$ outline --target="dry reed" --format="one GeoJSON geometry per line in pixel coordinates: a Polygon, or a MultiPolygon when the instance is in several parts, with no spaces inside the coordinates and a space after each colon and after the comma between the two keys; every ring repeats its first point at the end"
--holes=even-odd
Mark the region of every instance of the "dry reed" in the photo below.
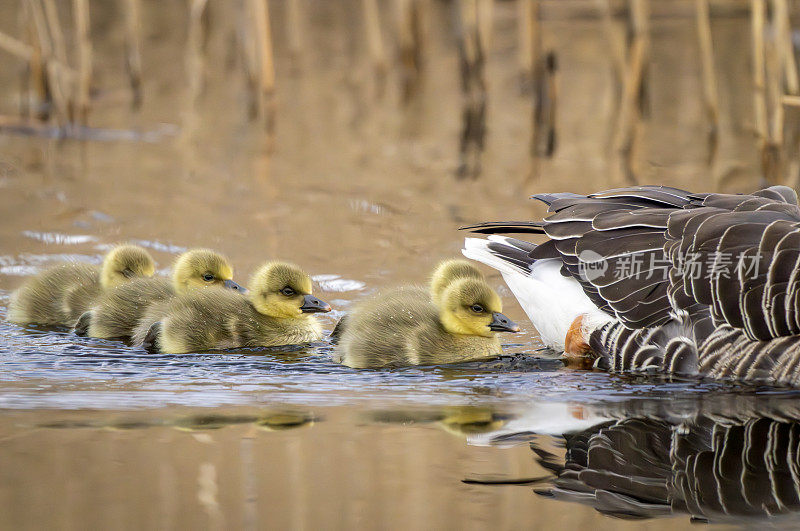
{"type": "Polygon", "coordinates": [[[28,0],[36,37],[41,53],[45,75],[53,109],[59,125],[64,128],[69,126],[68,95],[65,91],[63,70],[59,69],[55,60],[54,44],[52,39],[52,35],[44,9],[44,5],[36,0],[28,0]]]}
{"type": "Polygon", "coordinates": [[[298,73],[301,69],[301,61],[303,53],[303,10],[301,6],[301,0],[288,0],[285,7],[286,13],[286,28],[289,52],[292,62],[293,70],[298,73]]]}
{"type": "Polygon", "coordinates": [[[388,69],[388,63],[381,28],[379,12],[376,0],[362,0],[362,7],[364,15],[364,20],[368,52],[374,75],[378,94],[382,93],[385,86],[385,80],[388,69]]]}
{"type": "Polygon", "coordinates": [[[645,73],[650,44],[649,39],[649,6],[646,0],[630,0],[630,13],[633,35],[628,55],[628,59],[613,144],[616,153],[621,156],[625,176],[628,181],[634,182],[637,178],[634,166],[636,143],[636,133],[642,114],[645,85],[645,73]]]}
{"type": "Polygon", "coordinates": [[[485,50],[481,38],[479,0],[460,0],[457,4],[459,27],[458,33],[461,83],[464,100],[462,111],[462,125],[459,150],[460,161],[457,173],[458,178],[477,178],[481,171],[481,156],[484,146],[486,127],[486,83],[484,70],[485,50]]]}
{"type": "Polygon", "coordinates": [[[518,0],[518,41],[520,72],[520,85],[524,93],[532,89],[534,82],[534,73],[535,65],[540,61],[541,49],[541,31],[539,25],[539,15],[540,5],[539,0],[518,0]]]}
{"type": "Polygon", "coordinates": [[[709,155],[709,164],[713,163],[717,151],[719,128],[719,114],[718,93],[714,63],[714,54],[709,11],[709,0],[695,0],[696,18],[702,72],[704,104],[709,127],[708,133],[709,155]]]}
{"type": "Polygon", "coordinates": [[[251,0],[251,11],[254,22],[256,47],[255,51],[258,59],[256,71],[259,91],[258,108],[259,116],[264,120],[267,131],[272,131],[274,127],[274,98],[275,73],[268,4],[267,0],[251,0]]]}
{"type": "Polygon", "coordinates": [[[398,61],[400,66],[402,100],[407,103],[416,93],[421,76],[422,50],[423,45],[422,14],[422,0],[395,0],[396,32],[398,61]]]}
{"type": "Polygon", "coordinates": [[[143,99],[142,82],[141,39],[141,11],[140,0],[125,0],[124,6],[125,30],[125,64],[132,96],[131,104],[134,109],[140,108],[143,99]]]}
{"type": "Polygon", "coordinates": [[[90,30],[90,23],[89,4],[88,0],[73,0],[73,14],[75,22],[75,30],[78,49],[78,76],[75,102],[78,120],[84,125],[88,125],[88,116],[91,102],[90,95],[92,72],[92,47],[89,34],[90,30]]]}

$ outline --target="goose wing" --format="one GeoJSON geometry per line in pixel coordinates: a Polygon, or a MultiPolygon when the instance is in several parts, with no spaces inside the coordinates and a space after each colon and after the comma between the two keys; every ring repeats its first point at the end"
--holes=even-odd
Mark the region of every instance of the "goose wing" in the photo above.
{"type": "Polygon", "coordinates": [[[800,211],[794,191],[786,187],[776,186],[749,195],[710,194],[703,196],[701,207],[672,212],[669,216],[666,233],[665,254],[671,265],[670,297],[675,308],[698,303],[708,307],[716,323],[726,323],[735,328],[743,329],[750,340],[765,340],[800,333],[800,325],[797,321],[796,294],[800,285],[796,272],[800,264],[800,211]]]}
{"type": "Polygon", "coordinates": [[[541,221],[495,222],[470,226],[465,229],[484,234],[513,233],[541,234],[550,238],[546,243],[527,249],[521,240],[506,239],[514,248],[513,252],[504,251],[510,246],[498,244],[494,251],[503,259],[524,270],[538,259],[557,257],[562,261],[562,274],[578,281],[586,294],[599,308],[617,317],[627,328],[634,329],[658,326],[671,320],[679,309],[705,324],[709,333],[715,324],[724,322],[744,330],[752,339],[767,339],[800,331],[800,216],[796,193],[788,187],[774,186],[749,195],[705,193],[701,194],[664,186],[636,186],[611,190],[584,196],[570,193],[538,194],[532,197],[547,204],[550,215],[541,221]]]}

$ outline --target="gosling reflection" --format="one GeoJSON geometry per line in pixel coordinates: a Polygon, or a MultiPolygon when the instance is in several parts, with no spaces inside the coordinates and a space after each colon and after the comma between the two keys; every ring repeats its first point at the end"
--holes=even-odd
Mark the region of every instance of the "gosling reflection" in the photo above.
{"type": "Polygon", "coordinates": [[[494,410],[490,407],[476,406],[449,406],[441,409],[397,410],[376,411],[368,414],[368,421],[375,422],[403,424],[430,424],[438,427],[448,433],[463,438],[478,434],[486,434],[494,432],[502,428],[514,416],[494,410]]]}
{"type": "Polygon", "coordinates": [[[285,431],[313,425],[321,419],[309,411],[274,410],[258,412],[251,414],[194,414],[169,418],[119,418],[84,420],[55,420],[38,424],[36,428],[55,429],[97,429],[115,431],[122,431],[155,428],[172,428],[180,431],[191,432],[213,431],[236,425],[248,425],[254,428],[265,431],[285,431]]]}

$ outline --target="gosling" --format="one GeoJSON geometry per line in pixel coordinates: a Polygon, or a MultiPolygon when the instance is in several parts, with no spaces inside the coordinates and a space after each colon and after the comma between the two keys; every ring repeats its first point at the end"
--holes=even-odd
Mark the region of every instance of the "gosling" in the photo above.
{"type": "Polygon", "coordinates": [[[453,268],[439,266],[428,290],[420,287],[401,287],[356,305],[341,328],[334,358],[338,362],[354,368],[371,368],[454,363],[497,357],[502,351],[496,332],[518,332],[520,327],[502,313],[502,301],[485,280],[469,275],[465,278],[453,273],[453,268]]]}
{"type": "MultiPolygon", "coordinates": [[[[469,261],[460,259],[452,259],[443,261],[435,268],[429,283],[430,289],[430,294],[433,304],[438,305],[442,294],[447,286],[455,280],[462,278],[469,278],[481,281],[485,280],[483,273],[469,261]]],[[[330,335],[329,338],[333,344],[337,344],[344,329],[347,325],[348,316],[344,315],[339,321],[330,335]]]]}
{"type": "Polygon", "coordinates": [[[35,324],[72,327],[83,313],[105,292],[135,279],[151,277],[155,270],[155,263],[152,257],[144,248],[133,245],[120,245],[113,248],[105,257],[101,266],[78,263],[66,263],[56,265],[29,279],[11,295],[7,318],[9,321],[20,324],[35,324]]]}
{"type": "Polygon", "coordinates": [[[203,290],[175,298],[164,313],[150,312],[137,328],[133,340],[134,345],[141,344],[148,352],[172,354],[244,347],[265,347],[306,343],[320,340],[322,336],[321,325],[313,314],[332,310],[328,304],[312,296],[312,285],[310,277],[295,265],[272,261],[258,269],[249,282],[247,297],[223,290],[203,290]]]}
{"type": "Polygon", "coordinates": [[[110,339],[127,339],[132,336],[135,328],[148,310],[153,307],[165,307],[177,295],[208,287],[216,287],[227,288],[233,291],[243,291],[242,287],[232,280],[234,273],[229,262],[224,256],[207,249],[194,249],[180,255],[173,266],[172,278],[148,278],[138,279],[104,293],[90,310],[81,315],[75,327],[76,335],[110,339]]]}

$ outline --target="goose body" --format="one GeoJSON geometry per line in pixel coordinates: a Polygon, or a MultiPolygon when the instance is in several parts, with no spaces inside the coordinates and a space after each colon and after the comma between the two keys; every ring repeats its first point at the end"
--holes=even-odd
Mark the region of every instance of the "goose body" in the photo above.
{"type": "Polygon", "coordinates": [[[311,278],[293,264],[274,262],[262,266],[252,277],[246,297],[232,290],[198,290],[175,297],[165,304],[151,305],[133,331],[133,344],[144,346],[147,351],[172,354],[244,347],[265,347],[307,343],[322,339],[322,327],[313,313],[330,311],[330,306],[311,295],[311,278]]]}
{"type": "MultiPolygon", "coordinates": [[[[800,209],[795,191],[779,185],[747,195],[695,193],[668,187],[637,186],[582,196],[575,194],[544,194],[533,196],[549,205],[550,216],[541,221],[483,223],[470,228],[478,233],[542,233],[551,239],[538,246],[521,240],[493,235],[487,240],[467,240],[463,254],[499,269],[544,338],[550,325],[557,332],[547,338],[552,346],[561,347],[557,337],[567,327],[564,348],[593,353],[595,365],[615,370],[653,370],[800,385],[800,209]],[[575,304],[575,311],[558,316],[559,327],[549,323],[558,312],[548,312],[532,302],[536,285],[519,280],[527,276],[539,280],[538,264],[549,261],[556,264],[563,279],[559,293],[579,288],[591,304],[575,304]]],[[[553,293],[552,306],[561,304],[553,293]]]]}
{"type": "Polygon", "coordinates": [[[54,326],[73,326],[81,315],[104,293],[131,281],[152,276],[156,266],[149,253],[143,248],[132,245],[119,245],[107,254],[101,267],[80,263],[68,263],[58,264],[29,279],[17,290],[11,296],[7,317],[9,321],[21,324],[33,323],[54,326]]]}
{"type": "Polygon", "coordinates": [[[502,307],[499,297],[485,282],[480,272],[475,273],[459,264],[444,264],[437,269],[429,289],[415,286],[398,288],[381,293],[355,305],[345,321],[340,322],[337,347],[334,356],[335,361],[354,368],[370,368],[453,363],[492,358],[502,354],[502,349],[495,331],[517,331],[518,327],[500,312],[502,307]]]}
{"type": "Polygon", "coordinates": [[[81,315],[75,327],[76,335],[110,339],[121,339],[130,338],[139,322],[150,308],[163,308],[178,294],[188,293],[193,290],[216,287],[229,288],[235,292],[243,289],[232,280],[233,274],[232,268],[226,258],[216,252],[205,249],[194,249],[180,255],[174,265],[171,279],[159,278],[146,278],[138,279],[104,292],[97,300],[91,309],[81,315]]]}

